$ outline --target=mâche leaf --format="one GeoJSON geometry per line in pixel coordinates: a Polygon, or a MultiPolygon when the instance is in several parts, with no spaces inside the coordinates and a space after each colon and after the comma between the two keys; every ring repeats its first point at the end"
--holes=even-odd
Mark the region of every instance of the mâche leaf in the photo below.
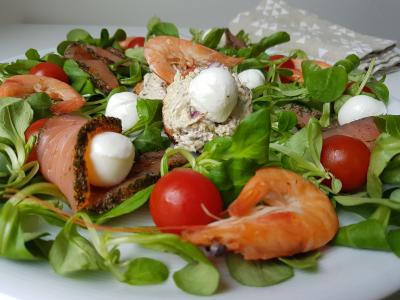
{"type": "Polygon", "coordinates": [[[224,28],[212,28],[203,39],[202,42],[203,45],[210,48],[215,49],[217,48],[221,39],[224,34],[226,29],[224,28]]]}
{"type": "Polygon", "coordinates": [[[400,185],[400,155],[397,155],[389,162],[385,168],[380,176],[381,181],[386,184],[400,185]]]}
{"type": "Polygon", "coordinates": [[[179,33],[178,29],[175,24],[167,22],[162,22],[159,18],[155,17],[153,17],[148,21],[147,28],[148,32],[147,35],[147,39],[148,39],[153,36],[158,36],[162,35],[179,37],[179,33]]]}
{"type": "Polygon", "coordinates": [[[89,96],[97,94],[97,93],[93,84],[90,78],[89,74],[80,69],[79,65],[73,60],[69,59],[65,61],[63,69],[68,76],[70,80],[70,85],[81,94],[84,95],[89,96]]]}
{"type": "Polygon", "coordinates": [[[299,254],[291,257],[281,257],[277,259],[292,267],[295,269],[307,269],[305,270],[316,269],[318,266],[318,260],[321,256],[321,253],[317,251],[308,253],[303,254],[299,254]]]}
{"type": "Polygon", "coordinates": [[[374,117],[374,120],[380,131],[380,132],[384,132],[387,133],[392,136],[398,138],[400,138],[400,116],[398,115],[384,115],[382,116],[378,116],[374,117]]]}
{"type": "Polygon", "coordinates": [[[186,266],[180,270],[176,271],[173,276],[175,284],[184,291],[191,294],[204,296],[211,295],[215,293],[219,285],[220,276],[218,271],[200,250],[195,246],[182,240],[179,236],[171,234],[135,234],[137,235],[127,236],[124,242],[130,242],[139,244],[143,247],[163,252],[174,253],[189,263],[186,266]]]}
{"type": "Polygon", "coordinates": [[[57,236],[50,250],[49,257],[49,261],[53,268],[58,274],[65,275],[81,271],[91,271],[103,269],[102,259],[89,241],[80,235],[76,229],[76,225],[70,221],[68,221],[62,230],[57,236]]]}
{"type": "Polygon", "coordinates": [[[347,73],[349,73],[355,69],[360,65],[360,60],[358,56],[354,54],[349,54],[351,55],[346,56],[346,58],[335,63],[334,66],[340,66],[344,67],[347,73]]]}
{"type": "Polygon", "coordinates": [[[382,195],[383,187],[382,182],[380,176],[390,161],[393,157],[400,153],[400,139],[392,136],[386,133],[382,133],[377,140],[373,151],[371,154],[370,165],[369,165],[367,181],[367,191],[370,197],[376,198],[380,198],[382,195]]]}
{"type": "Polygon", "coordinates": [[[33,260],[37,259],[28,250],[25,245],[24,233],[21,226],[21,218],[19,210],[17,206],[7,201],[1,208],[0,213],[0,256],[11,259],[24,260],[33,260]]]}
{"type": "Polygon", "coordinates": [[[238,282],[246,286],[263,287],[277,284],[290,278],[294,275],[293,269],[288,265],[277,260],[253,261],[246,260],[238,254],[229,253],[226,257],[226,262],[230,275],[238,282]]]}
{"type": "Polygon", "coordinates": [[[297,117],[295,113],[291,111],[281,111],[278,115],[278,129],[281,131],[288,131],[292,129],[296,126],[297,122],[297,117]]]}
{"type": "Polygon", "coordinates": [[[34,120],[45,118],[52,116],[51,105],[52,107],[53,103],[50,97],[45,93],[35,93],[31,95],[30,95],[26,100],[34,111],[34,120]]]}
{"type": "Polygon", "coordinates": [[[126,199],[118,205],[112,209],[98,216],[94,217],[96,223],[101,224],[109,220],[126,214],[131,213],[139,208],[147,202],[154,187],[154,185],[149,186],[144,189],[139,191],[130,197],[126,199]]]}
{"type": "Polygon", "coordinates": [[[165,264],[157,260],[149,258],[141,257],[142,258],[137,258],[129,262],[127,269],[124,273],[124,281],[129,284],[134,285],[140,285],[155,284],[163,282],[168,278],[169,274],[169,270],[165,264]]]}
{"type": "Polygon", "coordinates": [[[337,245],[358,248],[368,249],[385,250],[391,250],[386,239],[386,229],[384,225],[378,221],[373,219],[368,219],[358,223],[345,226],[340,228],[333,242],[337,245]]]}
{"type": "Polygon", "coordinates": [[[287,42],[290,40],[290,35],[286,32],[277,32],[275,33],[274,33],[269,36],[263,38],[256,44],[255,44],[250,47],[251,51],[247,53],[246,57],[255,57],[259,55],[269,48],[270,48],[279,44],[287,42]]]}
{"type": "Polygon", "coordinates": [[[323,102],[332,102],[341,96],[345,90],[348,79],[347,73],[345,68],[341,66],[335,66],[323,69],[313,62],[311,61],[304,61],[302,64],[302,70],[304,79],[304,83],[309,92],[311,99],[316,100],[323,102]]]}

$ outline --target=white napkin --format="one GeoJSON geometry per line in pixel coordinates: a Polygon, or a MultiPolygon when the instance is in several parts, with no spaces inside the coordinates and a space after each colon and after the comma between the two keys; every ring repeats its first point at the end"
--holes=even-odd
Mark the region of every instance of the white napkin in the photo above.
{"type": "Polygon", "coordinates": [[[396,42],[394,41],[361,34],[344,27],[319,18],[318,16],[302,9],[298,9],[291,6],[281,0],[263,0],[255,9],[241,13],[231,21],[230,28],[232,32],[237,32],[242,29],[249,33],[252,40],[256,41],[263,37],[271,34],[277,31],[287,31],[291,37],[291,42],[276,46],[274,50],[284,53],[288,53],[291,49],[301,49],[305,51],[311,59],[316,59],[323,60],[329,63],[334,63],[339,60],[352,53],[358,55],[361,59],[361,63],[360,68],[367,68],[372,58],[376,57],[376,63],[375,72],[388,72],[393,71],[400,66],[400,51],[396,48],[396,42]]]}

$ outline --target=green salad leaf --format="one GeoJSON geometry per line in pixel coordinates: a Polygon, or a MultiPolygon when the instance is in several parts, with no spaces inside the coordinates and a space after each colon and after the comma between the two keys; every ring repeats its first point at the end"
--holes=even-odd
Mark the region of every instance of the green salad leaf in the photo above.
{"type": "MultiPolygon", "coordinates": [[[[135,243],[152,250],[176,254],[189,263],[185,267],[177,271],[173,275],[174,282],[177,286],[184,291],[191,294],[204,296],[211,295],[215,293],[219,285],[220,276],[218,271],[200,250],[195,246],[182,240],[179,236],[172,234],[145,234],[143,233],[109,239],[112,244],[135,243]]],[[[153,271],[148,270],[144,272],[147,279],[148,273],[153,271]]],[[[164,269],[158,263],[157,269],[164,269]]],[[[146,264],[150,269],[154,264],[146,264]]],[[[165,268],[162,274],[166,275],[165,268]]],[[[158,279],[164,279],[164,276],[158,279]]]]}
{"type": "Polygon", "coordinates": [[[49,261],[56,273],[63,275],[66,275],[80,271],[94,271],[104,269],[102,260],[96,250],[89,241],[79,234],[74,223],[70,221],[66,223],[64,227],[57,236],[51,248],[49,255],[49,261]]]}
{"type": "Polygon", "coordinates": [[[163,282],[168,278],[169,274],[169,270],[165,264],[157,260],[144,257],[140,257],[142,258],[137,258],[129,262],[127,269],[124,275],[124,282],[133,285],[140,285],[155,284],[163,282]]]}
{"type": "Polygon", "coordinates": [[[371,80],[367,82],[366,87],[367,87],[372,90],[372,92],[376,97],[377,99],[382,100],[387,106],[389,102],[389,91],[387,87],[383,82],[376,80],[372,78],[371,80]]]}
{"type": "Polygon", "coordinates": [[[392,251],[399,257],[400,257],[400,229],[396,229],[388,232],[387,239],[387,241],[392,251]]]}
{"type": "Polygon", "coordinates": [[[90,75],[83,71],[75,61],[71,59],[67,59],[64,64],[64,70],[70,80],[70,85],[81,94],[85,96],[90,96],[98,94],[98,90],[97,92],[90,78],[90,75]]]}
{"type": "Polygon", "coordinates": [[[294,128],[297,124],[297,117],[295,113],[291,111],[280,111],[278,115],[278,129],[281,131],[288,131],[294,128]]]}
{"type": "Polygon", "coordinates": [[[386,229],[384,225],[380,222],[371,218],[366,220],[359,223],[348,225],[340,228],[333,242],[337,245],[358,248],[368,249],[385,250],[391,250],[386,239],[386,229]]]}
{"type": "Polygon", "coordinates": [[[223,35],[225,34],[226,28],[212,28],[203,38],[201,43],[205,46],[209,48],[216,49],[218,46],[223,35]]]}
{"type": "Polygon", "coordinates": [[[142,153],[152,151],[156,151],[164,149],[170,145],[170,142],[168,138],[162,134],[163,125],[162,120],[162,100],[151,100],[138,98],[137,103],[137,111],[139,118],[138,122],[124,132],[124,134],[131,138],[133,141],[136,149],[138,153],[142,153]]]}
{"type": "Polygon", "coordinates": [[[374,120],[380,131],[380,132],[384,132],[396,138],[400,138],[400,116],[398,115],[382,115],[384,116],[380,116],[374,117],[374,120]]]}
{"type": "Polygon", "coordinates": [[[383,183],[388,184],[396,185],[400,185],[400,155],[396,155],[387,165],[380,176],[380,180],[381,179],[383,183]]]}
{"type": "Polygon", "coordinates": [[[137,192],[133,195],[125,200],[115,207],[108,211],[100,215],[92,217],[97,224],[101,224],[111,219],[124,215],[131,213],[141,207],[147,202],[150,197],[152,190],[153,192],[154,185],[145,188],[137,192]]]}
{"type": "Polygon", "coordinates": [[[179,37],[179,33],[178,29],[175,24],[167,22],[163,22],[157,17],[153,17],[148,21],[147,28],[148,32],[147,33],[147,39],[148,39],[154,36],[161,36],[159,35],[166,36],[172,36],[179,37]]]}
{"type": "Polygon", "coordinates": [[[277,32],[275,33],[274,33],[269,36],[263,38],[257,43],[250,46],[250,48],[246,48],[240,49],[238,53],[240,55],[238,56],[251,57],[255,57],[261,54],[267,50],[267,49],[277,45],[283,43],[290,41],[290,37],[288,33],[286,32],[277,32]]]}
{"type": "Polygon", "coordinates": [[[20,213],[18,207],[7,201],[1,208],[0,213],[0,256],[11,259],[24,260],[35,260],[36,258],[30,253],[26,247],[25,242],[24,234],[21,225],[20,213]]]}
{"type": "Polygon", "coordinates": [[[317,251],[308,253],[303,254],[299,254],[291,257],[281,257],[277,259],[292,267],[295,269],[303,269],[307,270],[316,269],[318,266],[318,260],[321,256],[321,253],[317,251]]]}
{"type": "Polygon", "coordinates": [[[349,73],[357,68],[360,64],[360,60],[358,56],[354,54],[349,54],[351,55],[346,56],[346,58],[337,62],[336,62],[334,66],[340,66],[344,67],[347,73],[349,73]]]}
{"type": "Polygon", "coordinates": [[[33,111],[28,102],[17,98],[3,98],[0,102],[0,122],[3,126],[0,126],[0,153],[2,153],[1,168],[3,171],[0,177],[4,177],[0,182],[0,195],[4,194],[4,189],[9,188],[19,188],[23,186],[32,179],[39,169],[37,161],[25,163],[29,152],[33,146],[34,139],[32,138],[27,144],[25,141],[25,132],[33,118],[33,111]]]}
{"type": "Polygon", "coordinates": [[[290,278],[294,275],[293,269],[287,264],[277,260],[251,261],[243,259],[240,255],[229,253],[226,257],[226,262],[230,275],[238,282],[246,286],[263,287],[277,284],[290,278]]]}
{"type": "Polygon", "coordinates": [[[67,45],[73,42],[83,42],[92,45],[104,48],[111,47],[120,48],[117,42],[122,40],[126,39],[126,35],[125,31],[121,29],[117,29],[111,37],[107,29],[103,28],[100,33],[100,38],[94,38],[90,33],[83,29],[77,28],[73,29],[67,33],[67,40],[60,43],[57,48],[58,52],[62,55],[64,54],[64,51],[67,45]]]}
{"type": "Polygon", "coordinates": [[[45,93],[35,93],[31,95],[24,101],[27,101],[31,107],[34,112],[34,115],[33,120],[36,120],[49,117],[52,116],[51,105],[52,107],[53,103],[50,97],[45,93]]]}
{"type": "Polygon", "coordinates": [[[302,64],[302,70],[304,79],[304,83],[306,87],[309,92],[311,99],[316,100],[323,102],[332,102],[341,96],[345,90],[348,80],[346,69],[342,66],[335,66],[323,69],[316,64],[311,61],[304,61],[302,64]]]}
{"type": "Polygon", "coordinates": [[[400,153],[400,139],[392,136],[386,133],[382,133],[377,140],[373,151],[371,157],[368,171],[367,184],[367,191],[370,197],[377,198],[381,198],[383,190],[383,185],[380,176],[392,158],[400,153]]]}
{"type": "Polygon", "coordinates": [[[265,108],[251,114],[241,122],[231,137],[223,137],[217,138],[206,144],[202,153],[196,160],[196,164],[199,166],[197,170],[210,178],[220,190],[224,198],[225,206],[235,199],[241,189],[251,176],[253,176],[257,168],[267,163],[268,159],[270,131],[270,110],[265,108]]]}

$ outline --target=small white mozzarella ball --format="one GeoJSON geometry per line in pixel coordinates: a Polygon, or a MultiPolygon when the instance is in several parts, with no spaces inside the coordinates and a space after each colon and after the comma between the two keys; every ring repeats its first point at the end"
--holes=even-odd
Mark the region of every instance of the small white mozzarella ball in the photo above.
{"type": "Polygon", "coordinates": [[[232,112],[236,105],[238,100],[238,88],[235,80],[230,72],[225,67],[211,67],[201,71],[190,83],[189,90],[190,104],[195,110],[205,114],[208,119],[214,122],[220,123],[226,121],[232,112]]]}
{"type": "Polygon", "coordinates": [[[105,112],[105,115],[109,117],[114,117],[120,119],[122,126],[122,130],[126,130],[130,128],[137,123],[138,119],[139,119],[136,106],[137,104],[137,95],[131,92],[121,92],[112,95],[109,99],[107,105],[105,112]]]}
{"type": "Polygon", "coordinates": [[[96,134],[89,144],[88,174],[90,184],[101,187],[108,187],[118,184],[124,180],[129,173],[133,165],[135,156],[135,148],[129,139],[125,136],[119,133],[111,132],[105,132],[96,134]]]}
{"type": "MultiPolygon", "coordinates": [[[[218,48],[226,47],[225,46],[227,42],[226,37],[226,36],[225,32],[224,32],[218,44],[218,48]]],[[[212,28],[207,29],[205,32],[204,32],[202,36],[202,40],[204,40],[204,39],[212,30],[212,28]]]]}
{"type": "Polygon", "coordinates": [[[248,88],[251,89],[255,88],[264,84],[265,82],[265,77],[263,73],[260,70],[256,69],[250,69],[243,71],[238,74],[238,77],[241,83],[248,88]]]}
{"type": "Polygon", "coordinates": [[[383,102],[366,95],[359,95],[353,97],[346,101],[340,109],[338,113],[338,121],[340,125],[342,125],[361,119],[372,116],[376,116],[383,115],[387,114],[387,110],[385,105],[383,102]]]}

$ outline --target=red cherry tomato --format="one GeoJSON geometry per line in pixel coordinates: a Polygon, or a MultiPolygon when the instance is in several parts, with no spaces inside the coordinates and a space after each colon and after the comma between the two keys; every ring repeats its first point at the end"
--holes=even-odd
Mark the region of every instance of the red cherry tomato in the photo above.
{"type": "MultiPolygon", "coordinates": [[[[219,191],[211,181],[203,175],[190,169],[182,169],[173,170],[161,178],[156,184],[150,198],[150,210],[154,223],[159,227],[175,227],[195,225],[205,225],[215,220],[205,210],[216,216],[222,212],[222,200],[219,191]]],[[[179,233],[181,230],[164,230],[167,232],[179,233]]]]}
{"type": "MultiPolygon", "coordinates": [[[[364,88],[362,90],[363,92],[368,93],[373,93],[373,91],[368,86],[364,86],[364,88]]],[[[355,82],[348,82],[346,86],[346,90],[347,89],[351,88],[354,83],[355,82]]]]}
{"type": "MultiPolygon", "coordinates": [[[[36,136],[38,135],[40,130],[44,125],[47,122],[48,118],[42,118],[44,119],[40,119],[34,122],[29,126],[25,132],[25,138],[27,142],[31,136],[36,136]]],[[[36,144],[32,149],[28,157],[27,162],[37,160],[36,144]]]]}
{"type": "MultiPolygon", "coordinates": [[[[289,76],[284,76],[280,75],[280,79],[282,83],[289,83],[297,80],[299,76],[298,77],[298,73],[301,73],[301,70],[300,71],[296,70],[295,65],[292,59],[287,60],[287,61],[280,64],[279,63],[279,68],[288,69],[291,71],[292,71],[293,75],[288,77],[289,76]]],[[[278,55],[273,55],[269,57],[269,61],[270,59],[272,61],[281,59],[286,57],[284,55],[276,54],[278,55]]],[[[302,77],[302,75],[300,74],[301,76],[299,77],[302,77]]]]}
{"type": "Polygon", "coordinates": [[[362,187],[366,182],[370,156],[370,151],[366,145],[361,141],[351,137],[340,135],[336,135],[327,138],[324,140],[321,154],[321,164],[337,178],[341,180],[342,184],[342,191],[347,192],[355,191],[362,187]]]}
{"type": "Polygon", "coordinates": [[[70,83],[68,77],[62,68],[56,64],[48,62],[42,62],[33,67],[30,71],[30,74],[41,76],[51,77],[57,79],[66,83],[70,83]]]}
{"type": "Polygon", "coordinates": [[[138,36],[140,37],[135,37],[131,39],[127,47],[128,48],[132,48],[143,47],[145,42],[145,39],[146,38],[138,36]]]}
{"type": "Polygon", "coordinates": [[[145,42],[145,38],[140,36],[130,36],[132,37],[127,37],[126,39],[119,42],[120,47],[123,49],[134,48],[139,47],[143,47],[145,42]]]}
{"type": "MultiPolygon", "coordinates": [[[[295,65],[293,61],[290,59],[284,62],[279,65],[280,68],[291,69],[295,69],[295,65]]],[[[273,55],[269,57],[269,60],[276,60],[281,59],[286,57],[283,55],[273,55]]]]}

